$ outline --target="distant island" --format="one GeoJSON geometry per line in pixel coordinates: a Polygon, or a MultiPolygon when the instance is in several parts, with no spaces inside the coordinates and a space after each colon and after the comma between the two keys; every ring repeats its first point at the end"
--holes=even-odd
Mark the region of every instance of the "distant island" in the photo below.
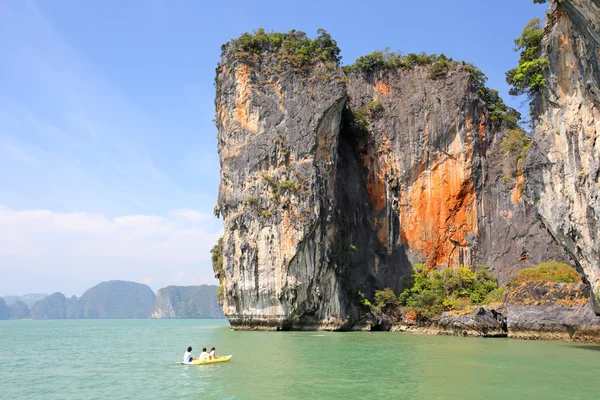
{"type": "Polygon", "coordinates": [[[17,303],[17,302],[21,302],[25,304],[29,309],[38,301],[44,299],[49,295],[46,293],[34,293],[32,294],[28,294],[20,296],[4,296],[4,300],[9,307],[17,303]]]}
{"type": "Polygon", "coordinates": [[[156,318],[224,318],[223,312],[217,301],[217,286],[213,285],[189,286],[171,286],[158,290],[158,298],[151,289],[146,285],[133,282],[115,280],[101,283],[89,289],[79,298],[75,296],[68,298],[63,294],[59,292],[50,295],[38,294],[0,297],[0,320],[13,319],[131,319],[156,318]]]}
{"type": "Polygon", "coordinates": [[[210,318],[212,319],[225,318],[223,311],[217,301],[217,286],[209,285],[183,287],[181,286],[169,286],[158,291],[151,318],[177,319],[210,318]]]}

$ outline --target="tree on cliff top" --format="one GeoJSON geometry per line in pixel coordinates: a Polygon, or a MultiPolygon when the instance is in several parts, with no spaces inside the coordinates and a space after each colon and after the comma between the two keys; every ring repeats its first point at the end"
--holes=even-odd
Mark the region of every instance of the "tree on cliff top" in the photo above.
{"type": "Polygon", "coordinates": [[[515,40],[515,51],[521,51],[518,67],[510,70],[506,73],[506,80],[508,84],[512,86],[509,93],[516,96],[526,94],[529,99],[533,99],[535,96],[546,83],[543,73],[548,66],[548,60],[539,57],[541,42],[544,35],[543,27],[539,19],[535,18],[526,25],[520,37],[515,40]]]}
{"type": "Polygon", "coordinates": [[[274,32],[267,32],[264,28],[260,28],[251,33],[246,32],[239,37],[222,46],[223,53],[230,47],[232,47],[235,55],[241,58],[246,58],[250,55],[256,55],[260,56],[264,53],[274,53],[281,59],[285,59],[291,62],[293,66],[300,67],[310,65],[318,61],[327,62],[339,62],[341,58],[340,54],[340,50],[336,42],[326,30],[322,29],[318,29],[316,38],[312,39],[308,38],[305,32],[293,30],[286,33],[274,32]]]}

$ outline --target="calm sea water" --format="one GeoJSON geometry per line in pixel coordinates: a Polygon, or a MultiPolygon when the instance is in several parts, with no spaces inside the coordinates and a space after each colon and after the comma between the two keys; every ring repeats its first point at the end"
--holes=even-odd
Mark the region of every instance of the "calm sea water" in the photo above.
{"type": "Polygon", "coordinates": [[[172,399],[178,398],[251,399],[322,398],[362,399],[369,398],[424,399],[600,399],[600,346],[494,339],[483,339],[425,336],[396,333],[233,332],[225,320],[65,320],[59,321],[0,321],[0,399],[172,399]],[[186,366],[178,365],[188,344],[193,345],[195,355],[202,346],[216,346],[219,354],[234,354],[232,362],[220,365],[186,366]]]}

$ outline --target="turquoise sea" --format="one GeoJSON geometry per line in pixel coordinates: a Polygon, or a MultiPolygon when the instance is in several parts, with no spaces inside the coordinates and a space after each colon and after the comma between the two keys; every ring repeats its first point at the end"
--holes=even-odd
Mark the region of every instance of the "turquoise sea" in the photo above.
{"type": "Polygon", "coordinates": [[[600,399],[600,346],[498,339],[482,339],[415,335],[401,333],[233,332],[225,320],[76,320],[26,321],[0,321],[0,399],[259,399],[378,399],[600,399]],[[234,354],[231,363],[203,366],[184,366],[179,364],[188,345],[193,346],[196,355],[202,346],[216,346],[218,355],[234,354]]]}

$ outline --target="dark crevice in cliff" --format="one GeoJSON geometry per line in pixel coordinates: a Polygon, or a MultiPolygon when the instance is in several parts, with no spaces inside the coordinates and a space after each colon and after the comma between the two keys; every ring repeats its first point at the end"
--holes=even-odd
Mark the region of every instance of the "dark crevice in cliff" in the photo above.
{"type": "MultiPolygon", "coordinates": [[[[369,193],[368,186],[369,179],[384,179],[374,175],[373,169],[365,167],[365,163],[376,162],[370,157],[368,147],[373,145],[372,138],[367,130],[359,126],[350,109],[346,107],[343,112],[338,149],[338,162],[336,172],[336,204],[337,230],[334,251],[339,273],[343,278],[351,299],[358,290],[368,298],[372,298],[375,291],[388,287],[397,292],[401,289],[402,278],[410,274],[411,264],[407,258],[404,246],[398,244],[399,230],[399,217],[395,211],[392,215],[381,216],[382,212],[377,210],[369,193]],[[387,230],[397,239],[392,241],[392,247],[390,252],[388,240],[383,241],[379,238],[375,221],[377,217],[386,219],[387,230]]],[[[386,181],[379,184],[386,186],[386,181]]]]}

